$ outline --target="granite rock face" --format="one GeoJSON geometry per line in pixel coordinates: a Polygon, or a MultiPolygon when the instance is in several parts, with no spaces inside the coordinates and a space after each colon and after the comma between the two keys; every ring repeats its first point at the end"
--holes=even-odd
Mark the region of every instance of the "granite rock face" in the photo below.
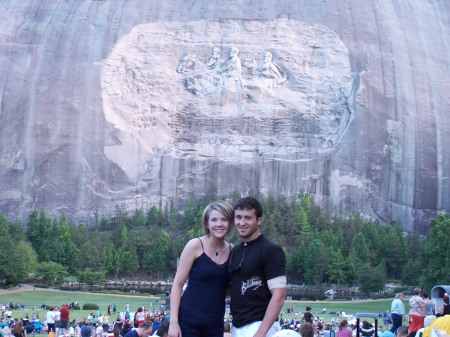
{"type": "Polygon", "coordinates": [[[11,220],[25,221],[33,209],[45,209],[49,216],[59,216],[63,211],[72,219],[81,221],[93,218],[95,209],[107,214],[123,201],[129,208],[174,205],[183,206],[189,196],[201,196],[215,186],[221,195],[258,189],[267,195],[291,195],[303,189],[326,210],[359,211],[366,217],[386,223],[396,220],[409,231],[423,232],[429,219],[439,211],[450,211],[450,154],[445,144],[449,144],[450,102],[448,93],[450,69],[449,24],[450,4],[446,1],[385,1],[375,4],[358,1],[262,1],[257,3],[249,1],[50,1],[35,3],[8,0],[0,2],[0,211],[11,220]]]}

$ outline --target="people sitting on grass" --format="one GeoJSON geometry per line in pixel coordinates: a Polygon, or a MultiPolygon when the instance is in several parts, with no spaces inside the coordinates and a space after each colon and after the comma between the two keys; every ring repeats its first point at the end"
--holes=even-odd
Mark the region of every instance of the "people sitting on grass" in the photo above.
{"type": "Polygon", "coordinates": [[[145,322],[138,328],[130,331],[124,336],[127,337],[148,337],[152,332],[152,324],[149,322],[145,322]]]}
{"type": "Polygon", "coordinates": [[[158,329],[157,330],[155,335],[156,335],[160,337],[168,337],[168,332],[170,324],[171,323],[167,320],[163,320],[160,324],[158,329]]]}
{"type": "Polygon", "coordinates": [[[367,321],[364,320],[361,329],[361,335],[364,337],[371,337],[374,333],[374,329],[372,324],[367,321]]]}
{"type": "Polygon", "coordinates": [[[17,337],[27,337],[27,333],[25,327],[24,329],[23,323],[22,321],[18,321],[14,328],[14,336],[17,337]]]}
{"type": "Polygon", "coordinates": [[[349,327],[348,321],[345,319],[340,322],[337,333],[337,337],[351,337],[352,335],[352,331],[349,327]]]}
{"type": "Polygon", "coordinates": [[[400,326],[397,330],[396,337],[407,337],[409,333],[408,327],[406,326],[400,326]]]}
{"type": "Polygon", "coordinates": [[[314,335],[314,330],[313,325],[307,322],[306,322],[302,324],[301,324],[299,332],[302,337],[313,337],[314,335]]]}
{"type": "Polygon", "coordinates": [[[94,336],[94,332],[93,325],[91,321],[84,321],[82,326],[81,329],[80,334],[81,332],[81,337],[92,337],[94,336]]]}

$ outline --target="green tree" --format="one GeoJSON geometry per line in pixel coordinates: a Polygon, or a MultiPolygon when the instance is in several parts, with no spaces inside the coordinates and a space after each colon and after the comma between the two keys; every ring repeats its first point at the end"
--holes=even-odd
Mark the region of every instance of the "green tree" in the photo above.
{"type": "Polygon", "coordinates": [[[287,249],[288,248],[283,247],[282,249],[285,255],[286,267],[287,273],[290,274],[292,273],[293,265],[293,258],[292,253],[291,255],[287,249]]]}
{"type": "Polygon", "coordinates": [[[0,264],[0,279],[5,280],[9,284],[17,284],[27,279],[30,272],[34,271],[36,265],[37,257],[35,252],[30,243],[23,240],[17,232],[22,230],[15,225],[8,223],[7,219],[0,213],[0,258],[2,262],[0,264]]]}
{"type": "Polygon", "coordinates": [[[292,279],[298,281],[296,282],[302,283],[305,281],[304,276],[304,265],[306,254],[307,254],[305,244],[303,240],[302,240],[298,246],[293,257],[292,268],[292,270],[290,276],[292,279]]]}
{"type": "Polygon", "coordinates": [[[401,271],[406,261],[407,254],[406,249],[406,242],[405,238],[403,234],[403,228],[396,223],[392,223],[384,229],[386,233],[380,241],[382,241],[382,248],[380,251],[380,258],[384,259],[386,263],[388,276],[395,279],[401,279],[401,271]]]}
{"type": "Polygon", "coordinates": [[[407,237],[406,236],[407,244],[407,251],[409,258],[415,260],[419,259],[421,253],[423,249],[423,241],[417,233],[409,233],[407,237]]]}
{"type": "Polygon", "coordinates": [[[78,278],[79,282],[87,284],[91,286],[92,287],[95,285],[101,285],[106,281],[105,272],[103,271],[92,271],[91,268],[86,268],[83,270],[78,272],[78,278]]]}
{"type": "Polygon", "coordinates": [[[357,274],[356,276],[356,271],[355,266],[350,256],[349,256],[345,258],[343,266],[343,273],[344,279],[343,277],[343,282],[351,284],[354,284],[356,280],[357,274]]]}
{"type": "Polygon", "coordinates": [[[198,226],[201,226],[201,221],[202,211],[198,204],[193,203],[189,197],[187,203],[187,204],[183,215],[181,221],[181,229],[189,230],[190,229],[194,228],[198,228],[198,226]]]}
{"type": "Polygon", "coordinates": [[[380,259],[379,253],[380,243],[378,232],[378,228],[377,224],[371,221],[366,221],[361,224],[360,233],[362,233],[366,239],[369,255],[371,265],[375,265],[379,263],[379,257],[380,259]]]}
{"type": "Polygon", "coordinates": [[[179,226],[179,212],[177,208],[175,207],[174,207],[170,210],[169,217],[168,221],[169,219],[170,228],[172,231],[176,230],[179,226]]]}
{"type": "Polygon", "coordinates": [[[361,267],[359,271],[358,283],[360,292],[361,292],[370,296],[370,294],[384,289],[385,282],[386,278],[386,274],[385,267],[383,263],[381,263],[375,267],[371,267],[369,263],[367,263],[361,267]]]}
{"type": "Polygon", "coordinates": [[[114,275],[117,279],[117,277],[120,271],[120,258],[119,253],[116,249],[113,243],[110,242],[110,243],[104,246],[102,252],[102,270],[106,272],[105,273],[114,275]]]}
{"type": "Polygon", "coordinates": [[[101,251],[99,251],[100,247],[89,240],[81,244],[79,251],[79,264],[78,262],[79,269],[83,270],[89,268],[94,271],[98,271],[102,269],[103,262],[100,257],[101,257],[101,251]]]}
{"type": "Polygon", "coordinates": [[[29,216],[29,220],[27,224],[27,236],[29,241],[36,252],[39,262],[49,261],[52,253],[52,249],[51,244],[54,239],[52,232],[51,219],[46,217],[43,210],[40,211],[39,216],[35,209],[29,216]]]}
{"type": "Polygon", "coordinates": [[[354,264],[357,270],[358,269],[359,270],[364,266],[369,263],[369,253],[367,245],[366,239],[362,233],[357,233],[351,242],[350,255],[354,264]]]}
{"type": "Polygon", "coordinates": [[[35,270],[37,263],[37,256],[33,248],[30,243],[23,240],[19,240],[15,245],[13,252],[12,251],[10,257],[14,262],[14,277],[10,278],[13,284],[17,284],[26,280],[29,276],[29,274],[35,270]]]}
{"type": "Polygon", "coordinates": [[[69,275],[67,269],[62,265],[58,263],[50,261],[51,262],[42,262],[37,265],[36,276],[42,278],[44,282],[50,285],[64,281],[64,278],[69,275]]]}
{"type": "Polygon", "coordinates": [[[130,220],[128,215],[128,211],[125,203],[121,203],[120,205],[116,205],[114,214],[111,216],[110,221],[110,229],[113,229],[117,227],[122,227],[124,226],[131,227],[132,224],[130,220]]]}
{"type": "Polygon", "coordinates": [[[338,284],[345,279],[345,272],[344,268],[345,260],[339,248],[337,249],[333,248],[333,246],[328,246],[329,257],[328,258],[328,276],[330,281],[334,281],[338,284]]]}
{"type": "Polygon", "coordinates": [[[135,211],[131,219],[132,226],[135,227],[141,227],[145,225],[145,218],[142,209],[135,209],[135,211]]]}
{"type": "Polygon", "coordinates": [[[308,237],[312,230],[312,228],[308,219],[308,215],[310,211],[311,203],[309,194],[306,194],[302,189],[298,196],[300,208],[299,211],[299,218],[301,226],[301,237],[308,237]]]}
{"type": "Polygon", "coordinates": [[[25,239],[27,237],[26,236],[21,224],[17,222],[8,222],[8,224],[10,236],[13,241],[14,242],[18,242],[25,239]]]}
{"type": "Polygon", "coordinates": [[[73,274],[77,271],[78,267],[78,261],[79,251],[72,240],[71,232],[67,223],[65,214],[63,213],[60,218],[59,222],[54,222],[54,231],[56,235],[55,249],[52,260],[66,267],[69,273],[73,274]]]}
{"type": "Polygon", "coordinates": [[[402,273],[402,284],[407,285],[415,286],[419,283],[419,279],[422,272],[422,267],[419,261],[415,260],[409,259],[407,263],[403,266],[402,273]]]}
{"type": "Polygon", "coordinates": [[[164,221],[164,217],[163,213],[161,209],[156,207],[157,206],[153,206],[148,210],[147,214],[146,225],[149,226],[153,226],[162,227],[165,225],[164,221]]]}
{"type": "MultiPolygon", "coordinates": [[[[362,225],[363,221],[360,214],[356,212],[354,212],[351,217],[348,218],[343,216],[335,215],[332,222],[332,226],[333,232],[338,235],[342,235],[343,241],[342,251],[345,256],[350,250],[352,243],[355,237],[359,232],[362,225]]],[[[362,233],[359,234],[363,235],[362,233]]]]}
{"type": "Polygon", "coordinates": [[[326,248],[323,243],[319,239],[315,238],[309,243],[305,252],[304,265],[304,274],[305,282],[309,284],[317,284],[321,282],[327,270],[328,258],[328,252],[326,248]]]}
{"type": "Polygon", "coordinates": [[[75,246],[77,247],[81,247],[87,241],[89,241],[93,239],[94,234],[90,232],[86,225],[82,222],[78,224],[78,225],[72,234],[72,240],[75,246]]]}
{"type": "Polygon", "coordinates": [[[424,266],[426,266],[420,278],[420,285],[426,289],[430,289],[437,284],[447,284],[450,273],[450,216],[448,215],[439,213],[436,219],[431,219],[429,223],[429,232],[428,239],[425,243],[424,248],[424,266]]]}
{"type": "Polygon", "coordinates": [[[8,279],[13,271],[15,261],[10,259],[10,255],[14,248],[14,244],[11,240],[8,223],[7,219],[0,213],[0,259],[3,263],[0,263],[0,278],[8,280],[8,279]]]}
{"type": "Polygon", "coordinates": [[[144,268],[151,273],[157,273],[159,279],[160,272],[165,269],[166,265],[166,258],[169,252],[169,235],[165,231],[159,230],[145,256],[144,264],[144,268]]]}

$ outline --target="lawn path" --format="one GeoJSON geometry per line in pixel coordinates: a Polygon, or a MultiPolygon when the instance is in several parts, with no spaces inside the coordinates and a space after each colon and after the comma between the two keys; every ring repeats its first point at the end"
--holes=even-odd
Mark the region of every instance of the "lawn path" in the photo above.
{"type": "Polygon", "coordinates": [[[142,296],[123,294],[111,294],[98,292],[98,293],[94,292],[76,291],[69,291],[52,288],[35,288],[33,285],[29,284],[24,284],[19,287],[17,287],[13,289],[0,289],[0,294],[5,294],[21,292],[28,291],[35,291],[33,290],[46,291],[59,292],[68,293],[93,294],[103,295],[108,296],[134,298],[151,298],[158,299],[161,297],[151,295],[147,296],[142,296]]]}

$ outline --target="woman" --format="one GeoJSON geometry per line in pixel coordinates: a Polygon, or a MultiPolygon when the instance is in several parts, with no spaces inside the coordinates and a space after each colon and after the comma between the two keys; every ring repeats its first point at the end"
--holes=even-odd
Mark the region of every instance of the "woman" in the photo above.
{"type": "Polygon", "coordinates": [[[48,333],[53,332],[51,331],[56,332],[55,326],[54,313],[54,306],[50,307],[50,312],[49,310],[46,314],[46,320],[48,328],[48,333]]]}
{"type": "Polygon", "coordinates": [[[350,329],[348,329],[348,321],[344,319],[344,320],[341,321],[338,328],[337,337],[351,337],[352,335],[352,330],[350,329]]]}
{"type": "Polygon", "coordinates": [[[402,325],[403,316],[405,313],[405,309],[402,299],[403,301],[403,293],[396,293],[395,298],[392,302],[391,307],[391,316],[393,323],[393,325],[390,330],[393,334],[396,334],[397,329],[402,325]]]}
{"type": "Polygon", "coordinates": [[[116,330],[116,328],[120,331],[120,335],[123,336],[125,336],[128,332],[132,330],[132,325],[131,327],[130,323],[125,323],[123,326],[123,327],[121,330],[117,324],[114,325],[114,330],[112,331],[116,330]]]}
{"type": "Polygon", "coordinates": [[[424,292],[423,295],[425,305],[426,315],[426,316],[430,315],[434,315],[434,304],[429,298],[429,294],[426,292],[424,292]]]}
{"type": "Polygon", "coordinates": [[[445,295],[443,299],[443,304],[440,311],[442,316],[449,315],[450,315],[450,309],[449,300],[449,296],[447,295],[445,295]]]}
{"type": "Polygon", "coordinates": [[[361,331],[361,335],[364,337],[371,337],[374,333],[374,329],[372,324],[367,321],[363,321],[361,331]]]}
{"type": "Polygon", "coordinates": [[[226,290],[229,280],[227,260],[233,246],[225,241],[225,236],[231,231],[234,217],[232,205],[225,201],[217,201],[208,205],[203,212],[202,221],[204,236],[190,240],[186,245],[180,257],[178,269],[174,281],[171,294],[171,311],[169,333],[169,337],[203,337],[223,337],[224,331],[224,318],[226,290]],[[182,288],[189,276],[188,285],[182,297],[182,288]]]}
{"type": "Polygon", "coordinates": [[[120,335],[120,330],[117,325],[114,326],[113,335],[115,337],[119,337],[120,335]]]}
{"type": "Polygon", "coordinates": [[[14,330],[14,336],[17,337],[27,337],[26,331],[23,325],[23,323],[24,322],[20,321],[15,325],[14,330]]]}
{"type": "Polygon", "coordinates": [[[138,322],[138,327],[140,327],[145,321],[145,313],[142,307],[139,307],[136,313],[135,312],[135,316],[134,320],[138,322]]]}

